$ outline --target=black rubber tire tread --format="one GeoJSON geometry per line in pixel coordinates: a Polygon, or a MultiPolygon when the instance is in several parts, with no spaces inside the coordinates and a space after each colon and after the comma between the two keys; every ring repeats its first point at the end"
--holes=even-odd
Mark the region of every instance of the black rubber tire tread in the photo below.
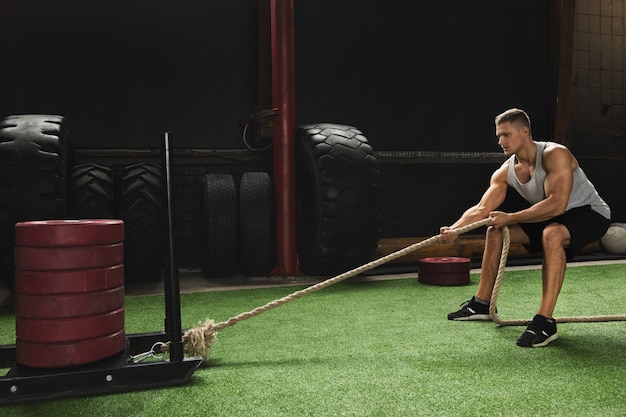
{"type": "Polygon", "coordinates": [[[203,186],[204,192],[204,213],[202,231],[202,254],[201,269],[204,276],[208,278],[213,277],[232,277],[237,259],[238,243],[238,202],[236,186],[231,174],[205,174],[203,186]]]}
{"type": "Polygon", "coordinates": [[[159,167],[153,164],[139,163],[126,166],[121,180],[120,201],[120,217],[125,223],[124,254],[125,273],[126,281],[133,282],[153,282],[161,279],[164,264],[163,259],[163,217],[164,213],[163,206],[162,172],[159,167]]]}
{"type": "Polygon", "coordinates": [[[382,220],[381,181],[376,159],[372,148],[361,131],[351,126],[325,123],[301,126],[296,129],[296,176],[297,236],[300,271],[308,275],[329,275],[341,273],[370,261],[375,253],[380,235],[382,220]]]}
{"type": "Polygon", "coordinates": [[[273,268],[275,263],[274,218],[273,190],[271,178],[267,172],[247,172],[242,175],[239,188],[240,226],[240,263],[243,274],[249,277],[260,277],[267,276],[273,268]]]}
{"type": "Polygon", "coordinates": [[[0,274],[8,289],[13,291],[14,277],[13,249],[14,245],[14,227],[17,222],[26,221],[64,219],[67,215],[67,139],[68,135],[63,117],[54,115],[14,115],[7,117],[0,122],[0,274]]]}
{"type": "Polygon", "coordinates": [[[115,183],[112,167],[98,164],[83,164],[75,166],[72,170],[69,193],[69,216],[74,219],[109,219],[117,217],[115,199],[115,183]]]}

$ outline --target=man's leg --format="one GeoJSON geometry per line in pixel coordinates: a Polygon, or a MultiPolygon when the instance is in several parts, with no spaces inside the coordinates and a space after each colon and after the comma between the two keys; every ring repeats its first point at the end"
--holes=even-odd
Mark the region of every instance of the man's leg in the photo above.
{"type": "MultiPolygon", "coordinates": [[[[480,282],[475,296],[485,301],[490,301],[494,286],[499,266],[503,242],[504,238],[502,229],[497,229],[491,225],[487,230],[486,237],[485,246],[482,260],[480,282]]],[[[518,243],[525,244],[529,243],[528,237],[517,224],[509,227],[509,235],[511,243],[518,243]]]]}
{"type": "Polygon", "coordinates": [[[558,296],[562,287],[566,266],[567,259],[565,249],[570,244],[570,234],[567,228],[561,224],[553,223],[545,228],[543,234],[544,257],[542,267],[542,298],[540,307],[537,313],[550,319],[553,315],[558,296]]]}
{"type": "Polygon", "coordinates": [[[518,345],[524,347],[540,347],[545,346],[558,338],[556,323],[552,316],[562,285],[565,272],[567,259],[565,249],[570,243],[570,233],[566,227],[557,223],[551,223],[543,229],[542,242],[544,250],[544,258],[542,266],[542,298],[539,310],[525,331],[517,340],[518,345]]]}
{"type": "MultiPolygon", "coordinates": [[[[500,259],[502,251],[502,245],[504,237],[502,229],[498,229],[494,227],[490,226],[487,230],[481,269],[481,275],[478,288],[475,296],[471,299],[462,304],[460,309],[447,315],[449,320],[491,320],[489,313],[489,304],[499,266],[500,259]]],[[[512,242],[525,244],[529,242],[528,237],[518,225],[509,226],[510,239],[512,242]]]]}

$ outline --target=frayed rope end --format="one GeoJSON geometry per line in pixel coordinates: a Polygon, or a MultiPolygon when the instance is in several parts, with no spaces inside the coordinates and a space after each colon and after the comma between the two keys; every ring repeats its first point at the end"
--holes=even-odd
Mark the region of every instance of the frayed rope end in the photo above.
{"type": "Polygon", "coordinates": [[[200,356],[207,361],[209,354],[209,352],[213,343],[217,342],[217,330],[215,321],[211,319],[206,319],[204,323],[200,321],[197,327],[187,330],[182,337],[185,352],[189,357],[200,356]]]}

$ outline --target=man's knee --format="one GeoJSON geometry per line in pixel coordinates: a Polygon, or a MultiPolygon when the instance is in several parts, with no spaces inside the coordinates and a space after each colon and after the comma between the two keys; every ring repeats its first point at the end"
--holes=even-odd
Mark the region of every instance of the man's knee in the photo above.
{"type": "Polygon", "coordinates": [[[552,223],[547,226],[543,229],[542,236],[542,242],[544,248],[555,247],[567,247],[570,242],[570,234],[568,229],[564,225],[557,223],[552,223]]]}
{"type": "MultiPolygon", "coordinates": [[[[514,243],[527,244],[530,242],[528,237],[519,225],[515,224],[514,225],[508,226],[510,243],[514,243]]],[[[486,240],[496,243],[502,244],[503,238],[503,229],[492,226],[488,226],[486,234],[486,240]]]]}
{"type": "Polygon", "coordinates": [[[501,240],[503,234],[502,229],[494,227],[495,226],[488,226],[487,228],[486,235],[486,239],[488,240],[492,239],[501,240]]]}
{"type": "Polygon", "coordinates": [[[504,239],[503,229],[492,226],[488,226],[487,229],[485,239],[485,253],[492,251],[499,251],[502,247],[504,239]]]}

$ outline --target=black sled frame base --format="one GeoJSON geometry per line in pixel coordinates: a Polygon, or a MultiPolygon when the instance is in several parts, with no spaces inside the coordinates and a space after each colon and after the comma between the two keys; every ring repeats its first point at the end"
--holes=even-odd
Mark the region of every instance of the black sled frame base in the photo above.
{"type": "Polygon", "coordinates": [[[53,370],[27,367],[16,362],[16,345],[0,345],[0,367],[11,367],[5,377],[0,377],[0,405],[19,401],[47,399],[93,394],[104,394],[177,385],[181,385],[189,381],[193,373],[203,362],[202,358],[197,357],[185,359],[182,338],[179,279],[174,253],[174,239],[171,172],[172,168],[170,134],[166,132],[163,137],[162,158],[163,184],[166,208],[165,213],[166,242],[168,246],[165,256],[165,332],[161,332],[127,335],[127,344],[125,351],[93,364],[62,368],[53,370]],[[129,363],[129,357],[151,351],[154,344],[170,341],[168,361],[154,361],[139,363],[129,363]]]}
{"type": "MultiPolygon", "coordinates": [[[[0,377],[0,405],[37,400],[54,399],[87,395],[116,393],[180,385],[187,383],[195,371],[203,362],[202,358],[186,358],[181,361],[155,360],[149,362],[129,363],[129,356],[151,350],[150,347],[143,349],[138,347],[164,341],[168,334],[127,335],[129,349],[105,360],[87,365],[53,369],[33,368],[14,363],[5,377],[0,377]],[[135,345],[136,349],[131,349],[135,345]]],[[[15,355],[15,345],[0,346],[0,363],[4,366],[11,362],[15,355]]]]}

